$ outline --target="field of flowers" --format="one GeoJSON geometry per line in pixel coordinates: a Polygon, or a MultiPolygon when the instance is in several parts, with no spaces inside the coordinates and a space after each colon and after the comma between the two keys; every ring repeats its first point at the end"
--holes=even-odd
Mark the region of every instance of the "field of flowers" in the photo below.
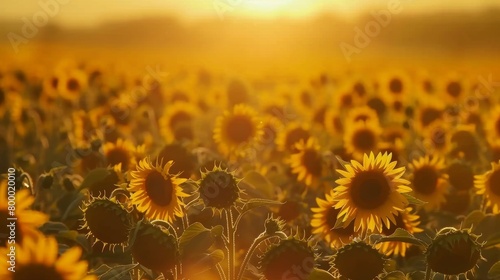
{"type": "MultiPolygon", "coordinates": [[[[0,279],[25,280],[171,280],[232,280],[255,279],[280,280],[393,280],[500,279],[500,72],[493,56],[475,53],[466,61],[449,55],[446,59],[431,55],[422,60],[374,43],[373,49],[353,55],[353,65],[329,59],[330,44],[324,49],[304,43],[285,32],[276,35],[273,25],[257,26],[263,41],[275,39],[278,47],[254,42],[252,31],[240,36],[243,24],[231,32],[215,24],[210,34],[222,33],[219,45],[226,45],[224,49],[208,43],[216,40],[201,32],[185,38],[169,29],[180,45],[152,53],[135,46],[120,49],[118,39],[99,35],[107,52],[87,49],[86,56],[68,52],[81,43],[46,44],[34,41],[21,45],[19,54],[1,56],[0,79],[0,279]],[[154,60],[161,56],[169,67],[154,60]],[[181,60],[190,66],[177,66],[181,60]]],[[[291,24],[287,27],[309,38],[309,29],[291,24]]],[[[2,53],[12,52],[11,47],[0,46],[2,53]]]]}

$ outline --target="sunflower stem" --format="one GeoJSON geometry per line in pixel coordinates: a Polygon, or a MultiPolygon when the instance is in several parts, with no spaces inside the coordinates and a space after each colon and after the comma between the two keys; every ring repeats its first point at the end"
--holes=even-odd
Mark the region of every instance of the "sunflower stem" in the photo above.
{"type": "Polygon", "coordinates": [[[247,252],[242,263],[238,273],[237,280],[239,280],[242,278],[247,266],[249,261],[257,247],[263,242],[274,237],[278,237],[282,239],[286,239],[287,238],[286,234],[281,231],[268,235],[264,232],[259,235],[253,242],[251,246],[247,252]]]}
{"type": "Polygon", "coordinates": [[[425,280],[431,280],[431,270],[429,266],[427,266],[425,277],[425,280]]]}
{"type": "Polygon", "coordinates": [[[221,263],[217,263],[215,267],[216,267],[218,273],[221,280],[227,280],[226,276],[222,267],[220,264],[221,263]]]}
{"type": "Polygon", "coordinates": [[[234,264],[235,266],[235,234],[233,217],[232,210],[230,207],[229,209],[225,209],[226,223],[227,229],[228,247],[227,245],[228,255],[228,280],[234,280],[235,269],[234,264]]]}

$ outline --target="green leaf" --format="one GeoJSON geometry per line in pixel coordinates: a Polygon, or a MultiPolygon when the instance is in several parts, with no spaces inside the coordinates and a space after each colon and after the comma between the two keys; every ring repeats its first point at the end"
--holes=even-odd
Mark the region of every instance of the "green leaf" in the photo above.
{"type": "MultiPolygon", "coordinates": [[[[193,254],[198,254],[201,252],[205,252],[215,241],[215,234],[209,229],[208,229],[198,222],[192,224],[184,231],[182,235],[179,239],[179,244],[180,252],[183,257],[189,256],[193,254]]],[[[218,227],[215,231],[215,233],[218,233],[219,229],[218,227]]]]}
{"type": "Polygon", "coordinates": [[[97,168],[89,172],[81,184],[79,188],[79,192],[80,191],[89,187],[96,183],[105,179],[110,173],[110,171],[106,168],[97,168]]]}
{"type": "Polygon", "coordinates": [[[252,209],[264,206],[277,205],[281,205],[284,203],[274,200],[264,199],[256,198],[252,198],[254,199],[249,199],[244,205],[242,209],[242,213],[245,212],[246,212],[252,209]]]}
{"type": "Polygon", "coordinates": [[[499,261],[492,265],[493,266],[489,269],[488,274],[488,278],[491,279],[499,279],[500,277],[500,261],[499,261]]]}
{"type": "Polygon", "coordinates": [[[465,217],[463,224],[463,228],[471,228],[472,226],[476,226],[487,216],[482,212],[484,211],[477,210],[475,210],[465,217]]]}
{"type": "Polygon", "coordinates": [[[395,232],[393,234],[389,236],[383,237],[376,242],[378,243],[395,241],[409,243],[422,246],[427,246],[427,244],[423,241],[415,237],[407,231],[401,228],[397,228],[395,232]]]}
{"type": "Polygon", "coordinates": [[[486,242],[483,246],[484,249],[488,248],[493,247],[500,244],[500,232],[497,232],[489,237],[486,241],[486,242]]]}
{"type": "Polygon", "coordinates": [[[408,279],[406,275],[401,271],[394,271],[390,272],[381,277],[381,280],[406,280],[408,279]]]}
{"type": "Polygon", "coordinates": [[[130,280],[131,278],[130,271],[135,268],[138,264],[129,264],[127,265],[121,265],[115,266],[103,274],[99,276],[99,280],[130,280]]]}
{"type": "MultiPolygon", "coordinates": [[[[333,275],[326,271],[321,269],[314,268],[313,270],[307,279],[308,280],[335,280],[335,278],[333,275]]],[[[293,279],[295,279],[294,277],[293,279]]]]}
{"type": "Polygon", "coordinates": [[[415,271],[407,274],[407,278],[411,279],[412,280],[424,280],[425,278],[425,271],[415,271]]]}
{"type": "Polygon", "coordinates": [[[413,196],[407,193],[403,193],[402,195],[408,200],[409,204],[415,205],[417,206],[427,204],[427,202],[421,200],[416,198],[413,196]]]}
{"type": "Polygon", "coordinates": [[[52,234],[56,234],[62,231],[66,231],[69,230],[67,226],[63,223],[59,222],[55,222],[49,221],[42,225],[40,229],[42,232],[48,235],[52,234]]]}
{"type": "Polygon", "coordinates": [[[111,269],[111,267],[105,264],[103,264],[96,269],[97,270],[90,271],[91,274],[99,276],[105,273],[111,269]]]}
{"type": "Polygon", "coordinates": [[[222,225],[219,225],[212,227],[210,230],[214,237],[217,238],[223,235],[224,231],[224,227],[222,225]]]}

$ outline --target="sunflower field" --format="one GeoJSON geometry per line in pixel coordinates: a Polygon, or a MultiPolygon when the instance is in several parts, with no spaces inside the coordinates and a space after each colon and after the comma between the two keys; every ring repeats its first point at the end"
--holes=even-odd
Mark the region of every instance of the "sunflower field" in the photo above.
{"type": "MultiPolygon", "coordinates": [[[[275,37],[277,26],[266,23],[234,23],[234,28],[215,22],[184,36],[171,21],[169,40],[178,41],[164,50],[154,47],[165,42],[148,41],[136,22],[109,30],[112,40],[98,32],[90,36],[83,31],[45,30],[13,56],[10,46],[2,46],[0,78],[0,279],[23,280],[245,280],[361,280],[500,279],[500,73],[497,56],[487,48],[478,49],[466,44],[465,50],[426,54],[428,46],[420,43],[407,52],[391,49],[394,38],[407,38],[395,24],[385,28],[394,32],[382,38],[347,63],[337,47],[335,60],[329,56],[330,39],[315,37],[300,24],[283,24],[288,31],[275,37]],[[115,34],[123,28],[135,36],[115,34]],[[469,51],[471,57],[461,60],[457,57],[469,51]],[[315,44],[302,43],[305,37],[315,44]],[[254,30],[241,35],[241,30],[254,30]]],[[[442,47],[444,39],[437,36],[428,39],[442,47]]],[[[331,25],[325,18],[314,23],[316,27],[331,25]]]]}

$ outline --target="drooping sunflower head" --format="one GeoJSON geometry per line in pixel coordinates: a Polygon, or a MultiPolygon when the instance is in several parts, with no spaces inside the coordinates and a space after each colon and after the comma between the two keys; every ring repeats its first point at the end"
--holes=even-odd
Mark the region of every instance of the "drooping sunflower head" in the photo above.
{"type": "Polygon", "coordinates": [[[433,271],[446,275],[457,275],[461,274],[466,275],[470,272],[472,272],[477,265],[478,261],[482,259],[481,252],[482,245],[477,242],[478,237],[466,229],[442,228],[427,249],[426,253],[426,257],[428,265],[433,271]]]}
{"type": "Polygon", "coordinates": [[[16,242],[15,246],[16,261],[15,272],[8,271],[10,258],[8,254],[10,249],[6,248],[0,248],[0,265],[1,269],[0,274],[0,279],[11,280],[37,279],[44,280],[71,280],[75,279],[84,280],[97,280],[96,275],[87,275],[87,269],[88,265],[87,261],[79,261],[82,251],[80,247],[76,246],[71,248],[66,251],[58,258],[58,245],[55,237],[45,237],[40,233],[36,233],[36,235],[26,238],[22,244],[16,242]]]}
{"type": "Polygon", "coordinates": [[[334,199],[334,192],[325,194],[325,199],[316,198],[317,208],[312,208],[313,215],[311,221],[312,233],[317,235],[324,239],[332,248],[339,248],[345,244],[350,242],[357,235],[354,229],[354,223],[353,221],[345,227],[338,227],[337,225],[338,217],[340,210],[335,208],[336,201],[334,199]]]}
{"type": "Polygon", "coordinates": [[[482,195],[486,198],[487,202],[487,206],[492,208],[493,213],[500,213],[500,161],[496,163],[494,162],[491,163],[491,169],[485,172],[484,174],[475,176],[474,187],[475,185],[476,194],[482,195]]]}
{"type": "Polygon", "coordinates": [[[352,154],[354,158],[360,160],[363,158],[363,154],[372,152],[373,151],[377,152],[379,147],[380,142],[380,138],[382,131],[378,123],[374,122],[357,121],[357,122],[346,124],[346,128],[343,140],[347,152],[352,154]]]}
{"type": "Polygon", "coordinates": [[[313,246],[306,240],[301,239],[295,236],[288,237],[290,238],[280,240],[278,244],[274,244],[268,248],[266,252],[262,256],[259,262],[261,272],[267,280],[278,279],[292,279],[299,277],[298,279],[306,279],[312,272],[316,265],[316,257],[313,246]]]}
{"type": "Polygon", "coordinates": [[[444,159],[438,156],[431,156],[428,155],[415,159],[410,165],[411,172],[410,179],[414,195],[418,198],[428,203],[423,206],[429,210],[433,210],[438,209],[443,202],[445,202],[448,191],[448,186],[447,179],[448,177],[445,172],[444,159]]]}
{"type": "Polygon", "coordinates": [[[99,242],[103,243],[103,251],[108,245],[113,251],[116,246],[121,246],[122,250],[127,244],[130,230],[133,225],[133,220],[131,215],[125,208],[125,207],[114,199],[109,199],[102,197],[92,197],[90,201],[84,203],[82,210],[83,212],[83,229],[87,230],[87,237],[93,236],[94,240],[93,245],[99,242]]]}
{"type": "Polygon", "coordinates": [[[214,211],[219,210],[228,209],[236,204],[240,199],[242,192],[238,185],[241,179],[236,178],[234,174],[225,169],[223,169],[219,166],[215,165],[211,171],[202,172],[201,178],[198,182],[199,189],[198,189],[200,197],[203,200],[205,207],[210,208],[214,211]]]}
{"type": "Polygon", "coordinates": [[[380,153],[375,157],[373,153],[365,154],[362,163],[354,160],[345,165],[345,170],[337,170],[343,177],[336,180],[337,187],[334,190],[335,208],[341,209],[337,219],[342,219],[343,225],[348,225],[354,220],[355,231],[381,231],[384,223],[390,229],[392,224],[396,224],[395,216],[408,205],[408,199],[402,194],[410,192],[412,189],[408,186],[410,182],[401,178],[405,170],[404,167],[395,168],[397,162],[391,160],[393,155],[385,153],[380,153]]]}
{"type": "MultiPolygon", "coordinates": [[[[419,218],[421,218],[416,214],[412,214],[413,210],[409,207],[399,213],[399,215],[395,216],[396,223],[391,222],[391,226],[389,228],[384,225],[381,233],[385,236],[390,236],[399,228],[403,229],[407,231],[412,234],[415,233],[422,232],[423,230],[417,226],[420,224],[419,218]]],[[[410,247],[410,244],[402,242],[394,241],[376,244],[376,248],[380,250],[380,252],[388,256],[397,255],[404,257],[408,248],[410,247]]]]}
{"type": "Polygon", "coordinates": [[[89,185],[88,190],[91,196],[96,197],[103,196],[109,198],[113,191],[118,188],[120,184],[125,183],[125,179],[123,174],[121,170],[121,164],[118,164],[113,167],[107,168],[107,174],[102,179],[94,181],[89,185]]]}
{"type": "MultiPolygon", "coordinates": [[[[135,232],[135,239],[130,241],[132,254],[135,260],[142,265],[156,272],[161,272],[165,276],[176,266],[180,258],[178,240],[165,229],[150,223],[144,222],[140,224],[138,229],[134,228],[131,232],[135,232]]],[[[131,233],[130,237],[133,237],[131,233]]]]}
{"type": "Polygon", "coordinates": [[[270,235],[275,233],[278,232],[282,231],[285,225],[285,222],[278,217],[279,218],[274,218],[272,214],[270,215],[269,215],[265,221],[264,225],[266,234],[270,235]]]}
{"type": "Polygon", "coordinates": [[[316,139],[311,137],[306,142],[302,140],[296,144],[296,148],[297,152],[291,155],[290,160],[290,165],[292,169],[292,173],[297,174],[298,181],[302,181],[308,186],[312,186],[316,185],[318,180],[323,174],[323,170],[322,157],[320,151],[320,147],[316,139]]]}
{"type": "Polygon", "coordinates": [[[262,128],[262,124],[259,120],[255,111],[251,107],[241,104],[235,106],[232,111],[225,111],[223,115],[217,118],[214,130],[214,140],[219,146],[219,150],[226,155],[233,154],[244,154],[246,149],[259,142],[263,133],[262,128]]]}
{"type": "Polygon", "coordinates": [[[340,279],[362,280],[373,279],[378,279],[375,277],[384,272],[386,261],[385,257],[372,246],[362,241],[355,241],[340,248],[334,256],[332,263],[337,275],[341,277],[340,279]]]}
{"type": "Polygon", "coordinates": [[[131,173],[132,179],[129,185],[128,190],[132,193],[131,198],[131,202],[136,206],[139,211],[144,213],[148,219],[161,219],[169,222],[173,221],[175,217],[182,217],[184,213],[182,198],[189,196],[184,193],[181,184],[187,180],[169,172],[174,162],[170,161],[165,164],[160,162],[152,163],[149,158],[145,158],[138,163],[136,170],[131,173]]]}

